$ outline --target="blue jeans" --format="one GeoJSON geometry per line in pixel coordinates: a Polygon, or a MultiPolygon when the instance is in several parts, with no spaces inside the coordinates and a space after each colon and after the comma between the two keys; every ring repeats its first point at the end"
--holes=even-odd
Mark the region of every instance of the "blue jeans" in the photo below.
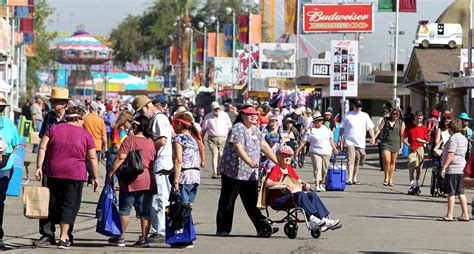
{"type": "Polygon", "coordinates": [[[283,204],[291,202],[292,194],[294,197],[294,199],[297,206],[302,208],[305,212],[308,219],[312,215],[313,215],[321,219],[327,217],[329,214],[329,212],[319,197],[315,192],[295,192],[297,193],[287,194],[278,198],[274,202],[277,204],[283,204]]]}
{"type": "Polygon", "coordinates": [[[0,240],[3,239],[4,234],[3,227],[3,223],[4,209],[5,205],[4,202],[6,198],[6,194],[8,187],[9,183],[13,173],[13,169],[10,169],[6,170],[0,170],[0,240]]]}
{"type": "MultiPolygon", "coordinates": [[[[35,130],[33,131],[38,132],[40,131],[42,126],[43,120],[35,120],[36,126],[35,130]]],[[[33,147],[32,151],[33,153],[37,153],[39,149],[39,144],[34,144],[33,147]]]]}
{"type": "Polygon", "coordinates": [[[182,202],[185,204],[193,204],[195,200],[196,195],[197,193],[198,185],[197,183],[195,184],[179,184],[181,197],[182,198],[182,202]]]}
{"type": "MultiPolygon", "coordinates": [[[[113,151],[108,151],[106,155],[106,176],[107,178],[108,173],[112,167],[112,165],[116,157],[116,155],[117,153],[113,151]]],[[[113,180],[113,181],[114,186],[117,181],[117,178],[115,174],[114,173],[113,180]]]]}

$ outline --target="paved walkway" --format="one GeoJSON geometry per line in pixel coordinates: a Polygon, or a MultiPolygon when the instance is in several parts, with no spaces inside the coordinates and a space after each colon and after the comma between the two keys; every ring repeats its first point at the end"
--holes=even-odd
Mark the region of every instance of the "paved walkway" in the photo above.
{"type": "MultiPolygon", "coordinates": [[[[324,233],[320,239],[313,239],[304,226],[300,224],[297,238],[293,240],[287,238],[283,232],[283,225],[280,225],[280,232],[268,239],[256,238],[254,229],[244,210],[240,200],[237,199],[232,236],[225,238],[215,237],[215,218],[220,187],[220,181],[211,179],[209,166],[202,172],[202,183],[199,189],[196,203],[193,212],[196,230],[198,234],[194,249],[184,250],[170,249],[166,244],[154,244],[148,249],[121,248],[108,246],[106,237],[95,233],[95,208],[99,193],[93,193],[90,188],[85,188],[82,205],[75,227],[75,246],[67,252],[81,253],[150,252],[175,253],[181,252],[198,253],[308,253],[401,252],[432,253],[463,252],[474,253],[474,222],[439,222],[435,219],[444,214],[446,209],[446,200],[442,198],[433,198],[429,196],[429,172],[423,189],[423,196],[409,196],[405,194],[408,187],[408,180],[407,170],[398,170],[396,174],[395,187],[382,187],[383,174],[378,171],[376,154],[369,155],[368,165],[361,170],[359,179],[364,185],[348,186],[345,192],[325,192],[320,195],[334,217],[342,220],[343,228],[336,231],[324,233]]],[[[59,251],[55,247],[45,248],[33,248],[31,242],[39,237],[37,220],[29,220],[24,218],[21,197],[7,197],[4,223],[5,241],[11,253],[50,253],[59,251]]],[[[139,237],[139,220],[131,219],[126,239],[129,246],[139,237]]],[[[309,159],[304,168],[297,170],[303,179],[311,179],[309,159]]],[[[271,211],[271,218],[277,218],[284,215],[271,211]]],[[[27,153],[27,160],[35,161],[34,155],[27,153]]],[[[33,178],[35,168],[32,164],[29,175],[33,178]]],[[[474,191],[468,191],[468,200],[471,201],[474,191]]],[[[459,215],[460,209],[457,204],[455,215],[459,215]]],[[[35,180],[28,185],[39,185],[35,180]]],[[[403,160],[399,167],[404,166],[403,160]]]]}

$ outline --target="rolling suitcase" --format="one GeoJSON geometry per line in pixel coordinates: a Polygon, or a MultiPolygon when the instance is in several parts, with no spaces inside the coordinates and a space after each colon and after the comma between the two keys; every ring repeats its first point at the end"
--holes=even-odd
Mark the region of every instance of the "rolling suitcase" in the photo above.
{"type": "Polygon", "coordinates": [[[326,191],[344,191],[346,186],[347,172],[346,167],[348,158],[346,153],[340,152],[339,154],[332,156],[330,160],[331,164],[330,164],[326,178],[326,191]]]}

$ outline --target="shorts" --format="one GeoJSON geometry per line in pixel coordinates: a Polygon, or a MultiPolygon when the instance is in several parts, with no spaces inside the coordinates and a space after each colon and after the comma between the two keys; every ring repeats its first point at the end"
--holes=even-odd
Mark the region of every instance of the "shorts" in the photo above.
{"type": "Polygon", "coordinates": [[[224,149],[226,141],[226,137],[212,136],[210,137],[208,137],[208,144],[210,149],[213,156],[217,155],[222,157],[224,149]]]}
{"type": "Polygon", "coordinates": [[[464,193],[464,188],[462,185],[462,179],[464,175],[462,174],[446,174],[444,180],[444,194],[445,192],[448,196],[463,195],[464,193]]]}
{"type": "Polygon", "coordinates": [[[424,159],[424,149],[423,147],[419,147],[414,151],[410,152],[408,156],[408,166],[409,170],[421,169],[423,165],[424,159]]]}
{"type": "Polygon", "coordinates": [[[363,166],[365,162],[366,155],[365,150],[365,148],[361,148],[353,146],[349,146],[348,148],[347,146],[348,160],[348,164],[351,165],[355,166],[356,162],[358,166],[363,166]]]}
{"type": "Polygon", "coordinates": [[[186,204],[193,204],[197,193],[198,185],[197,183],[193,184],[179,184],[181,197],[182,198],[182,202],[186,204]]]}
{"type": "Polygon", "coordinates": [[[142,190],[144,191],[126,192],[119,192],[119,214],[122,216],[129,216],[133,205],[135,207],[136,213],[138,217],[149,217],[150,213],[150,207],[152,200],[153,194],[151,190],[142,190]]]}

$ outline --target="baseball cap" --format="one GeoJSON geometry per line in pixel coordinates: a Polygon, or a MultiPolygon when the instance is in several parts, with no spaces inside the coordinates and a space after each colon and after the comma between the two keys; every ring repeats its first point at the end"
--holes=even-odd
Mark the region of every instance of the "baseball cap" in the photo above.
{"type": "Polygon", "coordinates": [[[241,112],[247,114],[252,115],[256,115],[259,113],[254,109],[256,108],[250,107],[244,109],[242,109],[241,112]]]}
{"type": "Polygon", "coordinates": [[[95,102],[91,102],[90,105],[90,111],[95,112],[97,112],[99,109],[99,104],[95,102]]]}
{"type": "Polygon", "coordinates": [[[280,147],[278,151],[278,154],[288,155],[289,156],[293,156],[294,154],[294,152],[292,148],[288,146],[285,145],[285,146],[280,147]]]}
{"type": "Polygon", "coordinates": [[[113,104],[110,103],[106,105],[106,110],[113,110],[113,104]]]}
{"type": "Polygon", "coordinates": [[[431,111],[431,116],[435,117],[439,117],[439,111],[435,109],[431,111]]]}
{"type": "Polygon", "coordinates": [[[358,107],[362,107],[363,105],[361,100],[357,99],[353,102],[354,106],[358,107]]]}
{"type": "Polygon", "coordinates": [[[213,101],[215,102],[212,102],[211,107],[213,109],[218,109],[219,108],[220,110],[220,106],[218,102],[217,101],[213,101]]]}

